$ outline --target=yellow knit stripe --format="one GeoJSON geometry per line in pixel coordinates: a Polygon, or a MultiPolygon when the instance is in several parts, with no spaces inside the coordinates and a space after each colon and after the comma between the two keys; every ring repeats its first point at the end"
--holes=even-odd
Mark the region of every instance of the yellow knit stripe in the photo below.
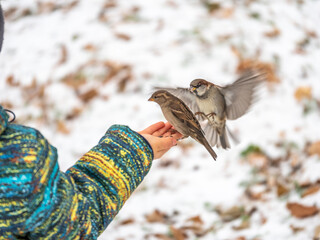
{"type": "Polygon", "coordinates": [[[121,191],[121,197],[125,199],[127,199],[130,194],[131,189],[130,188],[130,184],[129,182],[123,174],[123,170],[117,166],[113,160],[111,159],[106,159],[106,156],[96,152],[91,151],[84,155],[85,156],[81,159],[89,162],[91,161],[95,161],[96,165],[100,168],[98,170],[101,175],[105,178],[112,179],[113,184],[119,189],[129,189],[125,191],[121,191]]]}

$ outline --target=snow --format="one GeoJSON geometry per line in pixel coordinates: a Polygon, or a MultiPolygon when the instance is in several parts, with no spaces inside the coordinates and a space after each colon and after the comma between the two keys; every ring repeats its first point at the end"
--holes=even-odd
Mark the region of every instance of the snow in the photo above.
{"type": "MultiPolygon", "coordinates": [[[[246,116],[227,124],[238,136],[241,142],[228,151],[217,149],[218,159],[215,163],[203,147],[192,140],[182,140],[186,144],[193,144],[190,148],[175,147],[160,160],[155,161],[149,174],[127,202],[115,219],[99,239],[144,239],[147,234],[168,233],[170,224],[146,222],[145,216],[157,209],[171,216],[177,210],[177,215],[172,217],[175,227],[182,226],[188,218],[199,215],[204,222],[204,227],[216,226],[215,230],[210,232],[199,239],[234,239],[243,235],[246,239],[311,239],[319,222],[319,215],[302,219],[293,218],[286,207],[287,201],[319,206],[319,192],[301,199],[292,187],[286,199],[279,198],[274,190],[265,194],[266,201],[249,199],[244,195],[245,188],[241,184],[255,177],[249,162],[241,159],[240,154],[250,144],[259,145],[270,158],[284,157],[287,149],[276,147],[277,142],[294,143],[296,147],[295,152],[303,166],[290,181],[305,182],[309,181],[313,183],[319,180],[319,156],[309,156],[304,150],[307,142],[319,141],[320,129],[317,124],[320,120],[319,109],[303,114],[303,102],[298,102],[293,95],[299,86],[311,86],[314,99],[320,99],[320,40],[320,1],[297,1],[289,0],[267,1],[218,1],[224,11],[210,14],[199,0],[144,1],[140,0],[127,1],[121,0],[115,2],[115,6],[103,10],[103,5],[111,1],[96,0],[92,1],[79,0],[77,5],[67,8],[71,1],[58,1],[52,2],[60,7],[56,10],[40,11],[39,3],[50,3],[50,1],[1,1],[5,11],[15,7],[21,11],[28,9],[32,12],[26,16],[19,16],[19,11],[7,18],[5,29],[5,40],[0,60],[0,102],[12,105],[11,109],[15,112],[19,123],[38,128],[58,150],[60,167],[65,172],[78,158],[96,144],[111,124],[125,124],[136,130],[140,130],[155,122],[165,120],[158,106],[147,101],[153,86],[187,87],[190,81],[196,78],[204,78],[219,85],[229,84],[237,78],[238,58],[230,48],[235,45],[243,57],[273,63],[281,83],[269,83],[259,92],[260,99],[246,116]],[[224,223],[213,209],[218,206],[227,208],[236,205],[242,205],[248,208],[255,206],[258,210],[252,215],[250,228],[237,231],[231,227],[240,224],[240,219],[224,223]],[[100,63],[107,61],[117,64],[131,66],[131,79],[122,93],[117,91],[122,76],[127,70],[105,82],[101,79],[106,73],[103,64],[89,65],[93,61],[100,63]],[[62,79],[72,73],[82,74],[87,81],[77,89],[64,83],[62,79]],[[34,80],[45,89],[43,94],[39,93],[32,97],[27,89],[34,80]],[[97,89],[98,95],[88,102],[82,101],[79,96],[90,89],[97,89]],[[63,120],[70,134],[58,131],[57,120],[63,120]],[[274,38],[264,36],[275,28],[279,29],[280,35],[274,38]],[[81,113],[70,120],[65,119],[76,108],[81,109],[81,113]],[[297,46],[307,38],[308,42],[303,47],[303,53],[297,53],[297,46]],[[20,86],[12,86],[5,81],[11,75],[20,86]],[[131,217],[135,219],[134,223],[122,226],[120,222],[131,217]],[[290,224],[305,228],[296,234],[291,230],[290,224]],[[67,51],[66,59],[61,62],[63,45],[67,51]],[[161,166],[161,162],[166,160],[174,162],[167,167],[161,166]],[[126,34],[130,40],[121,39],[117,34],[126,34]],[[94,46],[94,50],[85,50],[86,45],[94,46]],[[268,220],[264,224],[261,219],[261,214],[268,220]],[[316,37],[308,37],[308,32],[313,32],[316,37]],[[105,20],[98,19],[102,14],[105,20]]],[[[288,159],[269,171],[275,171],[275,178],[288,178],[292,169],[288,159]]],[[[191,231],[188,239],[197,239],[191,231]]]]}

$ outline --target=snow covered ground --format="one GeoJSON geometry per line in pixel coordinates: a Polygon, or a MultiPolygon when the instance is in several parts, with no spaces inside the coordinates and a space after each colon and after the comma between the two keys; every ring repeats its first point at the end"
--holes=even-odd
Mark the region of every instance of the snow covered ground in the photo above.
{"type": "Polygon", "coordinates": [[[6,14],[5,40],[0,59],[0,103],[13,110],[17,116],[17,122],[38,128],[58,150],[61,169],[65,171],[83,154],[96,144],[109,126],[116,123],[128,125],[133,129],[140,130],[153,123],[164,119],[158,106],[147,101],[153,86],[187,87],[193,78],[203,78],[221,85],[227,84],[237,79],[237,71],[254,62],[268,71],[268,82],[260,92],[260,100],[247,115],[235,121],[229,122],[229,126],[238,136],[240,143],[227,151],[217,149],[218,159],[215,163],[203,147],[192,140],[184,140],[161,159],[155,162],[149,174],[125,205],[116,218],[99,239],[119,240],[190,239],[246,240],[261,239],[320,239],[320,142],[320,39],[320,1],[288,0],[267,1],[261,0],[231,1],[185,0],[148,1],[138,0],[127,1],[121,0],[61,1],[10,0],[1,2],[6,14]]]}

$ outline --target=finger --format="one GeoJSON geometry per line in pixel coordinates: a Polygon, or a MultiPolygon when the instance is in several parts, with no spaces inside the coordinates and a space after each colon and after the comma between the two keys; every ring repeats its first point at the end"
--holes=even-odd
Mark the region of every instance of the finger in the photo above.
{"type": "Polygon", "coordinates": [[[175,133],[170,136],[176,139],[176,140],[179,139],[183,138],[185,136],[178,132],[175,133]]]}
{"type": "Polygon", "coordinates": [[[167,122],[164,126],[153,133],[152,135],[157,136],[161,136],[165,133],[168,132],[169,128],[170,130],[172,126],[171,124],[167,122]]]}
{"type": "Polygon", "coordinates": [[[172,134],[170,132],[167,132],[161,136],[165,137],[170,137],[172,134]]]}
{"type": "Polygon", "coordinates": [[[139,132],[141,134],[152,134],[159,129],[164,127],[165,125],[165,123],[163,122],[160,122],[156,123],[139,132]]]}
{"type": "Polygon", "coordinates": [[[171,129],[167,129],[169,130],[161,136],[166,137],[170,136],[175,138],[178,139],[183,137],[183,135],[176,130],[172,128],[169,128],[171,129]]]}
{"type": "Polygon", "coordinates": [[[156,151],[158,151],[169,150],[169,149],[177,144],[177,139],[171,137],[168,137],[164,138],[158,138],[156,145],[156,151]]]}

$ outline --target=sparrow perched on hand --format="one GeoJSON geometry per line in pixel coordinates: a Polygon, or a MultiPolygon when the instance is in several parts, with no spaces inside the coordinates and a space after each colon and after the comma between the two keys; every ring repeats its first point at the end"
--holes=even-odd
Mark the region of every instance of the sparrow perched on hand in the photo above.
{"type": "Polygon", "coordinates": [[[186,105],[184,102],[167,91],[163,90],[155,91],[147,101],[153,101],[159,104],[164,116],[169,123],[179,132],[186,137],[191,137],[203,145],[216,161],[217,156],[206,139],[203,131],[198,121],[190,109],[186,105]]]}
{"type": "MultiPolygon", "coordinates": [[[[244,115],[252,104],[254,100],[255,91],[258,85],[262,82],[264,74],[263,74],[248,70],[241,75],[234,83],[222,87],[214,84],[203,79],[195,79],[190,84],[190,88],[159,88],[169,92],[179,98],[186,103],[200,120],[208,120],[204,125],[204,131],[212,147],[216,145],[225,149],[230,147],[227,133],[226,120],[234,120],[244,115]]],[[[230,136],[235,139],[230,131],[228,131],[230,136]]]]}

